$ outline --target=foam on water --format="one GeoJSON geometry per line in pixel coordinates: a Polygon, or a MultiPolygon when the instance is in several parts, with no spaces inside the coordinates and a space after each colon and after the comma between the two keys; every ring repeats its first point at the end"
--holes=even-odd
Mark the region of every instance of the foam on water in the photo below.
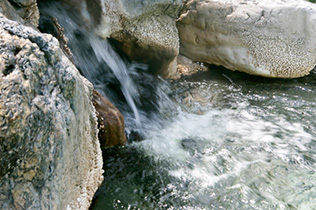
{"type": "MultiPolygon", "coordinates": [[[[310,147],[315,147],[315,136],[305,128],[312,122],[300,122],[299,111],[294,109],[287,115],[269,110],[264,110],[266,105],[270,106],[270,98],[274,99],[275,103],[279,103],[278,96],[255,96],[262,99],[262,105],[252,105],[248,97],[252,99],[252,95],[248,96],[231,88],[235,99],[239,100],[238,105],[233,105],[233,109],[220,109],[207,107],[207,111],[202,114],[194,114],[195,110],[206,110],[195,106],[205,106],[204,100],[200,104],[195,102],[190,104],[188,109],[194,112],[181,111],[171,120],[166,121],[158,130],[152,129],[144,142],[133,143],[158,163],[162,162],[167,165],[169,175],[175,178],[177,183],[187,183],[184,191],[189,194],[196,208],[216,209],[221,207],[227,209],[275,209],[302,208],[311,209],[316,207],[315,199],[312,194],[316,192],[315,155],[310,147]],[[231,203],[226,205],[224,201],[215,201],[220,197],[224,197],[226,201],[231,203]],[[300,189],[302,185],[309,185],[309,190],[300,189]],[[227,191],[234,192],[234,196],[226,195],[227,191]]],[[[293,103],[297,98],[281,92],[281,102],[287,101],[291,107],[299,102],[293,103]]],[[[278,109],[292,110],[281,105],[278,109]]],[[[194,90],[190,93],[194,94],[194,90]]]]}
{"type": "Polygon", "coordinates": [[[261,119],[245,110],[215,110],[215,109],[201,115],[182,113],[170,122],[166,122],[165,127],[161,129],[152,131],[148,138],[144,141],[135,144],[156,159],[161,159],[172,162],[169,164],[180,166],[180,169],[171,169],[170,174],[180,178],[195,179],[203,186],[213,185],[218,181],[230,176],[238,176],[242,169],[247,168],[253,163],[262,162],[268,162],[273,158],[278,158],[284,161],[294,160],[300,161],[301,157],[300,153],[307,150],[305,145],[311,142],[313,138],[311,134],[307,133],[299,123],[291,123],[281,119],[271,122],[261,119]],[[218,158],[225,162],[225,170],[216,170],[218,158]]]}

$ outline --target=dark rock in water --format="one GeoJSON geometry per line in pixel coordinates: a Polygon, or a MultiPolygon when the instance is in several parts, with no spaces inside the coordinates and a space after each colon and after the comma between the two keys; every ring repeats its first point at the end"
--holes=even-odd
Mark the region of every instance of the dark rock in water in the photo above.
{"type": "Polygon", "coordinates": [[[144,140],[144,136],[139,132],[134,130],[131,130],[128,134],[128,136],[127,137],[129,142],[139,142],[143,140],[144,140]]]}
{"type": "Polygon", "coordinates": [[[181,146],[193,156],[199,157],[200,155],[198,154],[202,154],[205,146],[205,142],[200,139],[196,137],[189,137],[181,140],[181,146]]]}
{"type": "Polygon", "coordinates": [[[99,134],[98,134],[101,145],[102,148],[107,147],[113,146],[122,145],[126,142],[126,138],[124,130],[124,119],[122,115],[118,109],[110,102],[106,99],[98,92],[95,89],[93,92],[93,105],[95,106],[97,113],[98,122],[99,134]]]}
{"type": "Polygon", "coordinates": [[[196,149],[197,147],[197,143],[194,139],[188,138],[183,139],[181,140],[181,144],[184,149],[193,149],[191,148],[196,149]]]}

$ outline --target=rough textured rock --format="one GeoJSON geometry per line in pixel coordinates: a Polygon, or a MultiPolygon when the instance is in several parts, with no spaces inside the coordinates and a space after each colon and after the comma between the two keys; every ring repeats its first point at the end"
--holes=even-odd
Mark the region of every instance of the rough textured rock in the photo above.
{"type": "Polygon", "coordinates": [[[182,0],[116,0],[94,1],[87,0],[78,2],[77,0],[62,0],[73,7],[80,8],[81,13],[88,21],[87,22],[93,23],[97,33],[104,38],[111,37],[122,43],[121,48],[129,57],[135,60],[147,63],[152,71],[166,77],[172,77],[176,76],[176,59],[179,49],[179,39],[175,21],[182,6],[182,0]],[[89,11],[89,15],[83,11],[89,11]]]}
{"type": "Polygon", "coordinates": [[[97,113],[98,121],[99,135],[98,133],[100,143],[102,148],[113,146],[122,145],[126,142],[126,139],[124,127],[124,119],[122,115],[118,109],[109,101],[103,97],[100,93],[94,90],[93,93],[93,105],[95,106],[97,113]]]}
{"type": "Polygon", "coordinates": [[[15,21],[21,22],[27,25],[31,25],[37,27],[39,22],[39,11],[38,9],[36,0],[9,0],[11,1],[5,0],[1,0],[0,5],[0,12],[8,18],[15,21]]]}
{"type": "Polygon", "coordinates": [[[88,209],[92,198],[102,180],[102,156],[97,136],[97,121],[92,101],[92,85],[80,75],[78,71],[63,53],[59,47],[58,41],[50,35],[44,35],[30,28],[9,20],[0,14],[0,165],[0,209],[88,209]]]}
{"type": "Polygon", "coordinates": [[[52,35],[59,41],[60,45],[60,47],[64,53],[72,63],[76,65],[73,58],[73,55],[69,47],[68,48],[68,43],[69,39],[66,36],[64,32],[64,28],[60,25],[57,18],[52,15],[51,16],[47,16],[43,15],[43,10],[41,10],[41,14],[42,14],[39,25],[39,30],[44,33],[47,33],[52,35]]]}
{"type": "Polygon", "coordinates": [[[207,71],[208,69],[208,65],[203,63],[195,62],[194,62],[188,58],[182,55],[179,55],[177,59],[177,69],[178,73],[182,76],[187,76],[198,73],[199,72],[203,71],[207,71]]]}
{"type": "Polygon", "coordinates": [[[269,77],[294,78],[303,76],[309,73],[316,65],[316,5],[302,0],[291,0],[287,1],[279,0],[266,0],[262,1],[254,0],[190,0],[186,4],[177,24],[180,36],[180,52],[189,58],[195,61],[207,62],[213,64],[222,65],[229,69],[242,71],[251,74],[269,77]]]}

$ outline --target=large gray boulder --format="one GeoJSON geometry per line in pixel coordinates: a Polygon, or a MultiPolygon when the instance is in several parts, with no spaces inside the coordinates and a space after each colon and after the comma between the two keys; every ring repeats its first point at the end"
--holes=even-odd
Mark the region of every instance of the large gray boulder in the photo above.
{"type": "Polygon", "coordinates": [[[182,0],[106,0],[102,1],[92,0],[63,0],[63,2],[80,11],[82,16],[86,18],[84,22],[92,25],[98,35],[104,38],[112,37],[121,43],[121,49],[131,58],[148,64],[152,71],[166,77],[172,77],[176,76],[176,60],[179,50],[179,39],[175,21],[183,5],[182,0]]]}
{"type": "Polygon", "coordinates": [[[293,78],[306,75],[316,66],[316,5],[306,1],[300,0],[260,0],[189,0],[186,4],[177,24],[180,38],[180,53],[195,61],[207,62],[211,64],[222,65],[229,69],[242,71],[250,74],[268,77],[293,78]]]}
{"type": "Polygon", "coordinates": [[[62,52],[56,39],[49,35],[39,33],[31,28],[9,20],[0,14],[0,166],[0,209],[88,209],[95,192],[102,181],[102,156],[100,146],[97,137],[97,121],[94,107],[91,100],[93,88],[90,82],[81,76],[76,68],[62,52]]]}

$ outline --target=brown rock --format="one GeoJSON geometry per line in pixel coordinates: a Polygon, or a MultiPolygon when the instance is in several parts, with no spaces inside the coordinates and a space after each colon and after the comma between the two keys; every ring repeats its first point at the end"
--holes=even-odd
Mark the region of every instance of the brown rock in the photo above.
{"type": "Polygon", "coordinates": [[[195,74],[202,71],[207,71],[209,65],[201,62],[194,62],[188,58],[182,55],[179,55],[177,58],[177,64],[178,62],[177,69],[178,73],[182,76],[187,76],[195,74]]]}
{"type": "Polygon", "coordinates": [[[118,109],[110,102],[106,99],[98,92],[95,89],[93,92],[93,97],[92,101],[97,113],[98,123],[99,135],[98,133],[100,143],[102,148],[107,147],[113,146],[122,145],[126,142],[126,138],[124,130],[124,119],[122,115],[118,109]]]}

